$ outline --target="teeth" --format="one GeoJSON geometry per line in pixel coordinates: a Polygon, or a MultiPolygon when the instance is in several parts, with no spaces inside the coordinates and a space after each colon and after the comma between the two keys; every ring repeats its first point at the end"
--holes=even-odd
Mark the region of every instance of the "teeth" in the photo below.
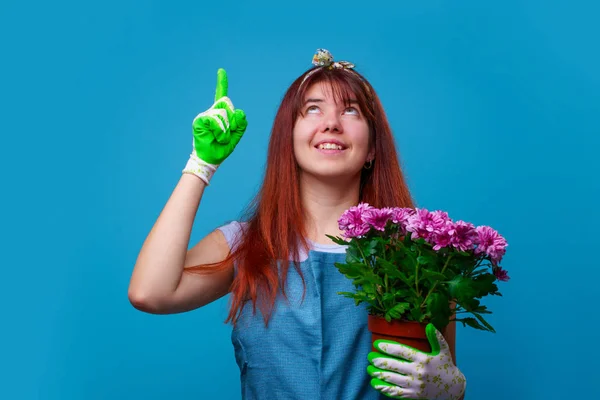
{"type": "Polygon", "coordinates": [[[336,144],[330,143],[319,144],[319,149],[334,149],[341,150],[342,148],[342,146],[336,144]]]}

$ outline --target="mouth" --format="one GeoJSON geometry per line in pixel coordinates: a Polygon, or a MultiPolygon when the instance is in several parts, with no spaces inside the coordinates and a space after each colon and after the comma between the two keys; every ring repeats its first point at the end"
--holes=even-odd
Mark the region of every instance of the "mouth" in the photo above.
{"type": "Polygon", "coordinates": [[[319,152],[326,154],[337,154],[341,153],[347,149],[347,146],[340,142],[335,140],[330,141],[323,141],[314,146],[319,152]]]}

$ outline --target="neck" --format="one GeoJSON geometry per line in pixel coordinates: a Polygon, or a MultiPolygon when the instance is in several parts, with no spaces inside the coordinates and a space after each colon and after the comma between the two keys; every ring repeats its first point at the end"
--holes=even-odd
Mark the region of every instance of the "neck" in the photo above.
{"type": "Polygon", "coordinates": [[[344,211],[353,206],[357,205],[359,200],[360,177],[348,180],[334,179],[327,181],[306,175],[300,178],[300,194],[305,216],[308,238],[314,242],[322,244],[332,244],[334,242],[324,235],[328,234],[334,236],[341,236],[341,232],[338,225],[338,220],[344,211]]]}

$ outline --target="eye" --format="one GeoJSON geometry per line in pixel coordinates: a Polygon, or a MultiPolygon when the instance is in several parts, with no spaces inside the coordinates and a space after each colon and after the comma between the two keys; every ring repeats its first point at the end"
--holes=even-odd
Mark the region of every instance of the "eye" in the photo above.
{"type": "Polygon", "coordinates": [[[319,108],[315,105],[311,105],[313,106],[309,106],[306,110],[307,115],[308,114],[315,113],[319,111],[319,108]]]}
{"type": "Polygon", "coordinates": [[[353,115],[360,115],[360,113],[357,108],[353,107],[348,107],[344,110],[344,114],[345,113],[353,115]]]}

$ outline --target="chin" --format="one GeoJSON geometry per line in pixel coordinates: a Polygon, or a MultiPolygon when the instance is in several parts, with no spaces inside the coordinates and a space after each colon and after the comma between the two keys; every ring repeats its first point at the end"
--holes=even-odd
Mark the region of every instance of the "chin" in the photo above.
{"type": "Polygon", "coordinates": [[[349,179],[353,177],[360,176],[360,168],[358,169],[355,168],[351,169],[346,166],[324,166],[321,168],[317,168],[303,169],[303,172],[313,177],[318,179],[329,180],[345,180],[349,179]]]}

